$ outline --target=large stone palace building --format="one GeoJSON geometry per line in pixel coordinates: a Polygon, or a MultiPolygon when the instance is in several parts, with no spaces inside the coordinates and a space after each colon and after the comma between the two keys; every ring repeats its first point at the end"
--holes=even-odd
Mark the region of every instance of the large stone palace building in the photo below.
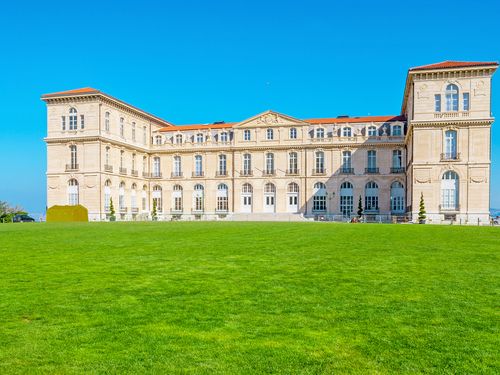
{"type": "Polygon", "coordinates": [[[494,119],[491,113],[491,78],[498,66],[498,62],[446,62],[413,68],[408,71],[400,116],[338,117],[333,118],[299,119],[284,114],[268,111],[237,123],[217,123],[177,126],[98,90],[86,88],[43,95],[41,99],[47,103],[48,134],[46,138],[48,158],[47,183],[48,206],[82,204],[87,208],[91,219],[102,220],[109,216],[111,198],[119,220],[150,218],[154,203],[160,219],[231,218],[240,215],[286,213],[315,218],[333,215],[346,219],[355,214],[360,198],[366,214],[387,218],[396,215],[411,215],[415,220],[423,194],[428,219],[435,223],[453,219],[473,222],[489,220],[491,125],[494,119]]]}

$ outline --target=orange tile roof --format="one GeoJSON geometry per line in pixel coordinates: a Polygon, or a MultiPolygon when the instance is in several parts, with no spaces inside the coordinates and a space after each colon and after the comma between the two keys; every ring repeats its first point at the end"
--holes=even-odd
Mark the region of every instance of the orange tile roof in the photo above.
{"type": "Polygon", "coordinates": [[[444,62],[427,65],[412,68],[408,69],[411,71],[416,70],[440,69],[458,67],[470,67],[477,66],[494,65],[498,65],[498,62],[471,62],[449,61],[444,61],[444,62]]]}
{"type": "Polygon", "coordinates": [[[312,119],[308,119],[302,120],[314,124],[318,124],[339,123],[348,123],[371,122],[375,122],[398,121],[406,121],[406,116],[366,116],[364,117],[360,117],[338,118],[334,118],[312,119]]]}
{"type": "Polygon", "coordinates": [[[44,97],[47,96],[60,95],[64,95],[77,94],[99,92],[101,91],[88,87],[87,87],[85,88],[84,88],[72,90],[54,93],[46,94],[41,95],[44,97]]]}
{"type": "Polygon", "coordinates": [[[157,131],[167,131],[188,130],[210,129],[227,128],[231,128],[231,126],[237,123],[227,123],[223,124],[209,124],[205,125],[201,124],[193,125],[186,125],[172,126],[166,127],[156,130],[157,131]]]}

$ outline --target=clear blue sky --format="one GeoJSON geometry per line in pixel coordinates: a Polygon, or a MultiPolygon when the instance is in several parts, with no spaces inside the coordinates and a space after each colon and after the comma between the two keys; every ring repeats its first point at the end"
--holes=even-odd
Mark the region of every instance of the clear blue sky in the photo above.
{"type": "MultiPolygon", "coordinates": [[[[299,118],[332,117],[342,114],[354,115],[399,115],[407,70],[411,67],[448,60],[469,61],[500,61],[500,40],[497,22],[500,17],[499,1],[408,2],[398,1],[251,1],[234,1],[84,1],[13,1],[3,2],[0,12],[0,108],[2,151],[0,162],[0,199],[22,204],[29,212],[43,212],[46,204],[46,106],[39,98],[42,94],[90,86],[96,88],[178,125],[219,121],[240,121],[269,109],[299,118]]],[[[500,132],[494,122],[492,138],[492,185],[491,207],[500,208],[500,196],[496,187],[500,185],[500,132]]],[[[500,71],[494,77],[493,115],[500,116],[500,71]]]]}

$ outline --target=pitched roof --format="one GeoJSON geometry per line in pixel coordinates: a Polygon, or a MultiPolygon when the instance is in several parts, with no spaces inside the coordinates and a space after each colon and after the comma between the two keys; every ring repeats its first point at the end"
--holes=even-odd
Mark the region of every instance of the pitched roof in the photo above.
{"type": "Polygon", "coordinates": [[[186,125],[172,126],[166,127],[156,130],[157,131],[173,131],[182,130],[180,131],[189,130],[209,129],[230,128],[237,123],[227,123],[223,124],[208,124],[186,125]]]}
{"type": "Polygon", "coordinates": [[[84,88],[72,90],[54,93],[46,94],[41,95],[44,97],[46,96],[63,95],[77,94],[88,93],[97,93],[101,91],[89,87],[85,87],[87,88],[84,88]]]}
{"type": "MultiPolygon", "coordinates": [[[[367,116],[365,117],[335,118],[331,118],[311,119],[301,120],[313,124],[320,124],[343,123],[352,123],[375,122],[400,121],[406,121],[406,116],[367,116]]],[[[224,124],[207,124],[189,125],[171,126],[162,128],[156,131],[166,132],[164,131],[176,131],[208,129],[230,128],[234,125],[239,123],[226,123],[224,124]]]]}
{"type": "Polygon", "coordinates": [[[451,61],[445,61],[443,62],[427,65],[411,68],[409,69],[410,71],[417,70],[443,69],[447,68],[462,67],[484,66],[489,65],[498,65],[498,62],[471,62],[451,61]]]}

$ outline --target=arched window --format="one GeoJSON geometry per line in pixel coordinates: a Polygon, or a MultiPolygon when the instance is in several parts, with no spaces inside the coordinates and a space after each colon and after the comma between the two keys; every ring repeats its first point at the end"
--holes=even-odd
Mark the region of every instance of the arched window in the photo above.
{"type": "Polygon", "coordinates": [[[147,210],[147,186],[145,185],[143,185],[142,194],[142,210],[145,211],[147,210]]]}
{"type": "Polygon", "coordinates": [[[267,154],[266,155],[266,169],[265,174],[269,175],[273,175],[274,173],[274,154],[270,153],[269,153],[267,154]]]}
{"type": "Polygon", "coordinates": [[[136,212],[137,208],[136,207],[136,193],[137,187],[135,183],[131,185],[131,209],[132,213],[136,212]]]}
{"type": "Polygon", "coordinates": [[[296,139],[297,137],[297,130],[295,128],[291,128],[290,131],[290,139],[296,139]]]}
{"type": "Polygon", "coordinates": [[[394,182],[391,186],[391,211],[394,213],[402,213],[405,211],[404,204],[404,187],[402,183],[400,182],[394,182]]]}
{"type": "Polygon", "coordinates": [[[71,108],[69,112],[69,130],[77,130],[77,111],[75,108],[71,108]]]}
{"type": "Polygon", "coordinates": [[[313,211],[318,212],[325,212],[326,210],[326,186],[325,184],[321,182],[317,182],[314,186],[313,193],[313,211]]]}
{"type": "Polygon", "coordinates": [[[379,208],[378,203],[378,185],[374,182],[368,182],[365,187],[365,211],[368,212],[372,211],[370,212],[378,211],[379,208]]]}
{"type": "Polygon", "coordinates": [[[368,136],[375,136],[377,135],[377,131],[375,126],[371,126],[369,127],[368,128],[368,136]]]}
{"type": "Polygon", "coordinates": [[[110,114],[111,113],[107,112],[105,114],[105,131],[108,132],[110,131],[110,114]]]}
{"type": "Polygon", "coordinates": [[[228,186],[225,184],[220,184],[217,189],[217,211],[222,212],[227,212],[228,210],[228,186]]]}
{"type": "Polygon", "coordinates": [[[123,138],[124,134],[124,118],[122,117],[120,117],[120,134],[123,138]]]}
{"type": "Polygon", "coordinates": [[[242,187],[241,202],[241,211],[244,212],[252,212],[253,208],[252,203],[253,191],[253,187],[249,183],[245,183],[242,187]]]}
{"type": "Polygon", "coordinates": [[[135,142],[136,138],[136,123],[134,122],[132,122],[132,140],[134,140],[135,142]]]}
{"type": "Polygon", "coordinates": [[[104,191],[105,197],[104,201],[105,205],[105,210],[108,211],[110,210],[111,193],[110,191],[111,187],[111,183],[110,180],[106,180],[105,182],[105,186],[104,191]]]}
{"type": "Polygon", "coordinates": [[[343,136],[346,137],[351,137],[351,128],[347,127],[346,126],[343,130],[343,136]]]}
{"type": "Polygon", "coordinates": [[[251,139],[251,135],[250,130],[245,130],[244,133],[244,139],[245,141],[249,141],[251,139]]]}
{"type": "Polygon", "coordinates": [[[125,209],[125,186],[124,182],[121,182],[119,186],[119,207],[120,211],[124,211],[125,209]]]}
{"type": "Polygon", "coordinates": [[[203,143],[204,139],[204,138],[202,133],[198,133],[196,136],[196,142],[199,143],[203,143]]]}
{"type": "Polygon", "coordinates": [[[77,180],[75,179],[70,179],[68,183],[68,205],[78,205],[79,203],[79,185],[77,180]]]}
{"type": "Polygon", "coordinates": [[[276,191],[275,185],[271,183],[267,183],[264,187],[264,192],[267,193],[275,193],[276,191]]]}
{"type": "Polygon", "coordinates": [[[267,139],[269,140],[273,140],[273,129],[267,129],[267,139]]]}
{"type": "Polygon", "coordinates": [[[457,174],[453,171],[449,171],[444,174],[442,178],[441,195],[441,211],[460,211],[459,202],[459,178],[457,174]]]}
{"type": "Polygon", "coordinates": [[[350,218],[351,214],[353,211],[353,187],[351,183],[349,182],[345,182],[341,184],[340,197],[340,210],[344,218],[350,218]]]}
{"type": "Polygon", "coordinates": [[[324,138],[324,129],[320,128],[319,127],[316,131],[316,138],[324,138]]]}
{"type": "Polygon", "coordinates": [[[152,198],[153,203],[156,202],[156,208],[157,212],[162,212],[162,190],[161,186],[157,185],[156,185],[153,187],[152,198]]]}
{"type": "Polygon", "coordinates": [[[193,204],[194,208],[194,211],[203,211],[204,188],[201,184],[197,184],[194,188],[194,200],[193,204]]]}
{"type": "Polygon", "coordinates": [[[393,128],[393,134],[391,135],[396,136],[401,136],[402,134],[402,127],[399,125],[395,125],[393,128]]]}
{"type": "Polygon", "coordinates": [[[450,84],[446,87],[445,96],[445,110],[448,111],[458,111],[458,88],[456,85],[450,84]]]}
{"type": "Polygon", "coordinates": [[[456,159],[457,157],[457,132],[452,130],[450,130],[445,132],[445,159],[456,159]]]}
{"type": "Polygon", "coordinates": [[[228,134],[227,132],[224,132],[220,133],[220,141],[223,142],[227,142],[228,140],[228,134]]]}
{"type": "Polygon", "coordinates": [[[287,187],[287,192],[290,193],[297,193],[299,192],[299,188],[298,184],[294,183],[290,183],[287,187]]]}
{"type": "Polygon", "coordinates": [[[297,165],[298,167],[297,158],[297,153],[295,152],[291,152],[289,155],[289,170],[286,172],[289,174],[298,174],[298,172],[297,165]]]}
{"type": "Polygon", "coordinates": [[[315,157],[315,169],[314,173],[318,174],[322,174],[325,173],[324,166],[324,153],[322,152],[316,152],[315,157]]]}
{"type": "Polygon", "coordinates": [[[175,185],[173,188],[173,194],[172,192],[173,200],[173,211],[180,212],[184,211],[183,210],[183,201],[182,203],[183,197],[183,189],[181,185],[175,185]]]}

